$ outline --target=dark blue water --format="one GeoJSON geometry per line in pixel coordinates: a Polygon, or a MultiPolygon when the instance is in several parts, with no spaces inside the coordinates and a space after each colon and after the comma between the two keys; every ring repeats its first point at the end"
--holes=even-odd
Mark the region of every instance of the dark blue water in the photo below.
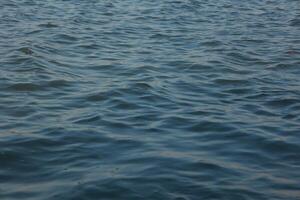
{"type": "Polygon", "coordinates": [[[300,2],[296,0],[207,0],[43,0],[0,0],[0,200],[94,200],[98,199],[145,200],[295,200],[300,199],[300,2]]]}

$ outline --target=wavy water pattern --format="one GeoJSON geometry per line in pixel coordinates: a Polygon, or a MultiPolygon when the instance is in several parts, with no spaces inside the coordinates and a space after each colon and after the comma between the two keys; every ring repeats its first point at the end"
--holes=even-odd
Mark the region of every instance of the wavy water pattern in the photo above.
{"type": "Polygon", "coordinates": [[[0,7],[0,199],[11,200],[33,200],[117,199],[212,200],[300,200],[300,12],[299,0],[223,0],[217,1],[205,0],[71,0],[2,0],[0,7]]]}

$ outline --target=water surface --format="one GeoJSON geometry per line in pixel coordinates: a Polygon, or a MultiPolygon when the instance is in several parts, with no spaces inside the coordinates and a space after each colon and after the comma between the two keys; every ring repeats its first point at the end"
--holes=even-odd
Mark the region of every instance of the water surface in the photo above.
{"type": "Polygon", "coordinates": [[[300,199],[300,14],[299,0],[207,0],[43,0],[1,0],[0,5],[0,198],[6,200],[77,200],[112,199],[187,200],[295,200],[300,199]]]}

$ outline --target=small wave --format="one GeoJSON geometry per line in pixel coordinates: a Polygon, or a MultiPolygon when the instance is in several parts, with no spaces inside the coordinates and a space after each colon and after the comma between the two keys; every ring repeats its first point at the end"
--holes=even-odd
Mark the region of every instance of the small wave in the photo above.
{"type": "Polygon", "coordinates": [[[100,120],[101,118],[101,117],[97,115],[94,115],[86,117],[81,117],[81,118],[75,121],[74,122],[74,123],[79,124],[86,124],[95,122],[100,120]]]}
{"type": "Polygon", "coordinates": [[[13,200],[26,199],[143,199],[148,200],[165,199],[245,199],[249,200],[276,199],[297,199],[299,187],[300,116],[299,61],[299,4],[298,0],[286,1],[267,0],[235,1],[224,0],[214,1],[186,0],[146,1],[114,0],[74,0],[47,1],[27,0],[0,0],[1,19],[0,28],[0,198],[13,200]]]}
{"type": "Polygon", "coordinates": [[[300,103],[299,99],[293,98],[281,98],[283,99],[278,99],[267,101],[265,104],[272,107],[276,107],[280,108],[293,106],[299,104],[300,104],[300,103]]]}
{"type": "Polygon", "coordinates": [[[39,27],[48,28],[56,28],[60,26],[51,22],[47,22],[49,23],[43,23],[38,25],[39,27]]]}
{"type": "Polygon", "coordinates": [[[215,79],[214,82],[219,85],[224,86],[249,86],[249,81],[244,79],[227,79],[217,78],[219,79],[215,79]]]}
{"type": "Polygon", "coordinates": [[[70,86],[73,84],[69,81],[65,81],[67,80],[59,79],[61,80],[53,80],[46,83],[46,86],[49,87],[53,87],[57,88],[70,86]]]}
{"type": "Polygon", "coordinates": [[[13,84],[6,89],[14,91],[25,92],[38,91],[43,89],[43,87],[39,85],[32,83],[15,83],[17,84],[13,84]]]}
{"type": "Polygon", "coordinates": [[[34,52],[31,48],[27,47],[23,47],[19,49],[19,51],[27,55],[31,55],[35,53],[34,52]]]}
{"type": "Polygon", "coordinates": [[[299,27],[300,27],[300,19],[296,18],[290,21],[290,26],[299,27]]]}
{"type": "Polygon", "coordinates": [[[272,66],[271,66],[267,68],[272,70],[279,71],[284,71],[297,70],[300,68],[298,67],[300,63],[286,63],[288,64],[283,63],[279,63],[277,64],[276,64],[272,66]]]}

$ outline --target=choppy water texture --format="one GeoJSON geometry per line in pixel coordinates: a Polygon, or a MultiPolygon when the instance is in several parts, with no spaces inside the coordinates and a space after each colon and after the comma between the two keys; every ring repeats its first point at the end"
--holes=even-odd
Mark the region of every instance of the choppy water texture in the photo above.
{"type": "Polygon", "coordinates": [[[300,2],[296,0],[146,0],[1,0],[0,7],[0,198],[4,200],[61,200],[127,199],[164,200],[268,200],[300,200],[300,2]]]}

